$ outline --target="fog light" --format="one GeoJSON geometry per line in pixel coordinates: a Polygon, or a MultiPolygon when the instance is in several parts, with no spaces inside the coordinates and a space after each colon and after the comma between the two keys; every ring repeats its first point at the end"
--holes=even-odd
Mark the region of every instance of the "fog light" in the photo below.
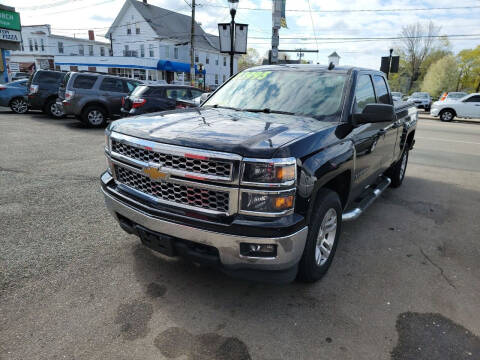
{"type": "Polygon", "coordinates": [[[271,258],[277,256],[277,245],[271,244],[260,244],[244,243],[240,243],[240,255],[248,257],[256,257],[271,258]]]}

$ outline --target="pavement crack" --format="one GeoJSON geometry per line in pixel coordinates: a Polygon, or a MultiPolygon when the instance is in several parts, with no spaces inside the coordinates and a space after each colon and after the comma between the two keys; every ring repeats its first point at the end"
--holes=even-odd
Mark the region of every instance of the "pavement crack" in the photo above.
{"type": "Polygon", "coordinates": [[[423,256],[429,263],[440,271],[440,274],[444,279],[452,288],[456,289],[456,287],[449,278],[445,275],[444,270],[444,269],[432,260],[423,250],[420,246],[418,246],[420,251],[423,256]]]}

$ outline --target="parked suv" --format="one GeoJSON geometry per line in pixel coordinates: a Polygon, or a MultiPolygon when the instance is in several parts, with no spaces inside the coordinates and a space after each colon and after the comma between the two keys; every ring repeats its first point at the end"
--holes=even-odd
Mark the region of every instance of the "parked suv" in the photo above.
{"type": "Polygon", "coordinates": [[[408,101],[410,101],[414,103],[417,108],[422,108],[426,111],[429,112],[431,107],[432,101],[432,100],[429,94],[425,92],[414,92],[408,99],[408,101]]]}
{"type": "Polygon", "coordinates": [[[66,73],[65,72],[45,70],[37,70],[32,76],[28,84],[29,91],[28,96],[29,107],[33,110],[41,110],[48,115],[56,118],[60,118],[64,116],[63,112],[56,104],[58,89],[66,73]]]}
{"type": "Polygon", "coordinates": [[[136,115],[174,109],[177,107],[181,108],[190,107],[195,107],[199,105],[194,102],[194,99],[200,97],[203,93],[203,91],[194,87],[174,85],[143,85],[137,87],[130,95],[124,98],[122,106],[122,113],[125,115],[136,115]]]}
{"type": "Polygon", "coordinates": [[[122,98],[135,89],[141,82],[133,79],[123,78],[105,74],[81,72],[69,72],[65,77],[58,91],[58,96],[57,105],[62,108],[65,114],[69,114],[74,115],[78,118],[85,124],[91,127],[104,127],[108,118],[113,118],[121,115],[122,98]]]}

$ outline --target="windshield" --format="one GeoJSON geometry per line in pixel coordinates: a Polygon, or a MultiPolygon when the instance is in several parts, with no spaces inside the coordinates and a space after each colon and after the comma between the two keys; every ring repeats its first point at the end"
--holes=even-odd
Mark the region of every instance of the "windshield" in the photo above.
{"type": "Polygon", "coordinates": [[[417,92],[411,95],[412,98],[428,98],[428,94],[427,93],[423,93],[417,92]]]}
{"type": "Polygon", "coordinates": [[[229,81],[206,101],[203,106],[213,106],[233,108],[239,110],[253,110],[270,112],[284,112],[320,118],[337,114],[341,111],[342,95],[347,75],[330,72],[281,70],[266,71],[262,70],[248,70],[239,74],[229,81]]]}

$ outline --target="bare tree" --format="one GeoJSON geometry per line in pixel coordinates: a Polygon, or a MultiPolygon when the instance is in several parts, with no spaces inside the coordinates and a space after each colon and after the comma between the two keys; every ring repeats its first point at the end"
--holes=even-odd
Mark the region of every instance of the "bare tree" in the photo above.
{"type": "Polygon", "coordinates": [[[407,64],[407,68],[410,79],[408,90],[412,88],[414,83],[420,77],[422,64],[428,56],[434,49],[435,42],[437,41],[440,30],[440,27],[434,25],[432,21],[427,24],[423,24],[418,22],[414,24],[403,26],[401,34],[401,50],[404,54],[404,59],[407,64]]]}

